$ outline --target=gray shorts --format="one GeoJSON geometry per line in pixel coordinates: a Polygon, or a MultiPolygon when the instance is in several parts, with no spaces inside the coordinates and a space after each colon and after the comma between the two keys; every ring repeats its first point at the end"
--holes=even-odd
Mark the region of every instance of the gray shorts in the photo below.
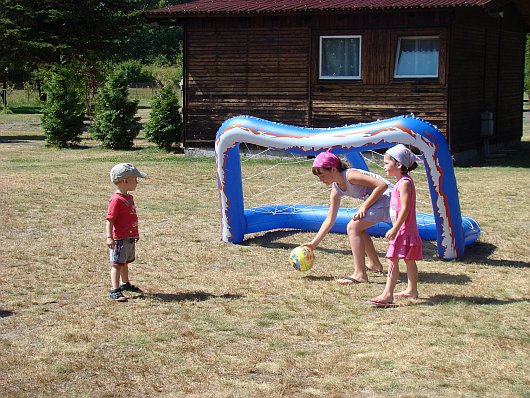
{"type": "Polygon", "coordinates": [[[135,259],[135,248],[136,238],[127,238],[129,239],[115,240],[115,245],[113,249],[109,249],[109,260],[112,266],[121,266],[133,262],[135,259]]]}
{"type": "Polygon", "coordinates": [[[369,222],[375,222],[373,223],[384,222],[391,223],[390,213],[388,207],[374,208],[370,207],[365,214],[365,216],[362,220],[369,222]]]}

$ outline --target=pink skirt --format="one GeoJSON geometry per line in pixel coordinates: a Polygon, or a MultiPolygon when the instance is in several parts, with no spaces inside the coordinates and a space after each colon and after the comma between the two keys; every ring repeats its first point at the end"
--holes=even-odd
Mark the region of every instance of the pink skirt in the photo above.
{"type": "Polygon", "coordinates": [[[385,258],[397,258],[409,260],[423,260],[422,251],[422,242],[420,237],[416,236],[398,235],[394,240],[389,243],[389,247],[386,254],[385,258]]]}

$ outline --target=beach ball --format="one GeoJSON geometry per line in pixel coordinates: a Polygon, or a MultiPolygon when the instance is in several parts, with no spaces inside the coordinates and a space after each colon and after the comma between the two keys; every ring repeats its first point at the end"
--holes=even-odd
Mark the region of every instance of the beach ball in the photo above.
{"type": "Polygon", "coordinates": [[[314,254],[312,250],[304,246],[298,246],[292,250],[289,257],[289,261],[293,268],[299,271],[305,272],[311,269],[314,263],[314,258],[315,260],[314,254]]]}

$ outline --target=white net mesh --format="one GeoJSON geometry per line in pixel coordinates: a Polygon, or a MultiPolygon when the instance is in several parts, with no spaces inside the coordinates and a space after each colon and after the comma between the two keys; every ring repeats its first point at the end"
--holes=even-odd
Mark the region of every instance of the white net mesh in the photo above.
{"type": "MultiPolygon", "coordinates": [[[[313,159],[308,157],[287,152],[273,150],[269,148],[257,147],[250,148],[244,144],[240,146],[244,201],[246,209],[274,214],[279,213],[309,211],[297,205],[329,205],[329,194],[330,188],[322,183],[311,172],[313,159]],[[286,209],[285,204],[290,204],[286,209]]],[[[411,172],[417,191],[417,211],[421,212],[432,213],[429,189],[423,164],[419,164],[417,169],[411,172]]],[[[383,167],[383,154],[373,151],[365,151],[362,155],[370,171],[380,175],[394,183],[394,179],[387,177],[383,167]]],[[[348,198],[341,203],[345,207],[358,207],[361,202],[352,198],[348,198]]],[[[349,165],[347,160],[342,154],[339,158],[349,165]]]]}

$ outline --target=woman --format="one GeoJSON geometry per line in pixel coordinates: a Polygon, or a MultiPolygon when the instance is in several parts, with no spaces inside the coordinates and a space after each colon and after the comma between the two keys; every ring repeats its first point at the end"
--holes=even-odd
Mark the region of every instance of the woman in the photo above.
{"type": "Polygon", "coordinates": [[[379,222],[390,222],[389,208],[392,185],[387,180],[376,174],[364,170],[349,168],[336,156],[329,151],[321,153],[314,159],[312,172],[324,183],[332,186],[330,197],[330,205],[327,216],[313,240],[303,245],[313,250],[317,247],[333,226],[336,220],[342,197],[347,196],[363,200],[357,211],[347,225],[347,232],[353,256],[355,269],[353,274],[338,279],[337,283],[344,284],[363,283],[368,282],[367,269],[365,261],[365,253],[369,259],[369,269],[376,272],[383,272],[383,267],[379,259],[371,238],[365,229],[379,222]]]}

